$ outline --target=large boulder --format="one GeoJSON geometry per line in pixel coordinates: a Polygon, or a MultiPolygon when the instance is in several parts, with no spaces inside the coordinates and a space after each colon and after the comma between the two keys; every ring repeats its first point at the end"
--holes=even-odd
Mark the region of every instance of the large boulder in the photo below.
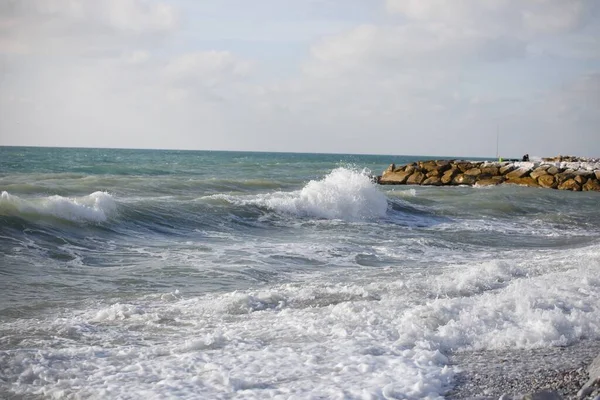
{"type": "Polygon", "coordinates": [[[582,189],[586,191],[600,191],[600,181],[596,179],[591,178],[583,185],[582,189]]]}
{"type": "Polygon", "coordinates": [[[430,160],[432,161],[419,162],[418,164],[419,168],[420,168],[428,172],[438,168],[438,166],[435,160],[430,160]]]}
{"type": "Polygon", "coordinates": [[[428,178],[431,177],[436,176],[436,177],[441,175],[442,173],[439,169],[435,169],[426,173],[426,177],[428,178]]]}
{"type": "Polygon", "coordinates": [[[480,175],[481,175],[482,171],[480,168],[472,168],[464,172],[465,175],[470,175],[476,177],[480,175]]]}
{"type": "Polygon", "coordinates": [[[581,191],[582,190],[580,184],[575,181],[575,179],[568,179],[558,184],[557,188],[561,190],[581,191]]]}
{"type": "Polygon", "coordinates": [[[519,179],[528,175],[531,169],[527,168],[519,168],[505,174],[506,179],[508,180],[519,179]]]}
{"type": "Polygon", "coordinates": [[[401,170],[398,172],[390,172],[392,173],[385,171],[382,175],[379,181],[380,184],[405,184],[411,173],[406,171],[401,170]]]}
{"type": "Polygon", "coordinates": [[[464,173],[466,171],[472,168],[473,168],[473,164],[469,162],[457,162],[455,165],[460,171],[464,173]]]}
{"type": "Polygon", "coordinates": [[[545,174],[547,175],[542,175],[538,177],[537,181],[540,186],[544,188],[556,188],[557,184],[556,180],[554,176],[555,175],[545,174]]]}
{"type": "Polygon", "coordinates": [[[420,184],[425,180],[425,176],[422,172],[418,171],[415,172],[409,176],[406,182],[408,184],[415,184],[419,185],[420,184]]]}
{"type": "Polygon", "coordinates": [[[429,185],[438,186],[442,185],[442,182],[440,177],[438,176],[433,176],[429,177],[422,182],[422,185],[429,185]]]}
{"type": "Polygon", "coordinates": [[[458,172],[458,170],[454,168],[453,168],[446,171],[445,171],[441,179],[441,182],[446,185],[448,184],[452,184],[454,178],[458,172]]]}
{"type": "Polygon", "coordinates": [[[585,176],[580,174],[576,174],[576,175],[574,179],[578,184],[583,185],[587,182],[587,178],[585,176]]]}
{"type": "Polygon", "coordinates": [[[492,177],[481,179],[476,182],[476,185],[481,186],[490,186],[497,185],[503,182],[505,177],[501,176],[492,176],[492,177]]]}
{"type": "Polygon", "coordinates": [[[405,167],[404,170],[406,172],[410,175],[411,174],[417,169],[417,166],[413,164],[410,164],[405,167]]]}
{"type": "Polygon", "coordinates": [[[548,174],[546,170],[550,167],[547,165],[543,165],[539,167],[530,172],[530,176],[535,179],[537,179],[539,176],[548,174]]]}
{"type": "Polygon", "coordinates": [[[389,173],[387,174],[394,172],[394,171],[396,168],[395,164],[393,162],[387,169],[383,171],[383,174],[389,173]]]}
{"type": "Polygon", "coordinates": [[[495,166],[485,166],[481,168],[481,174],[484,175],[491,176],[495,176],[499,175],[499,168],[495,166]]]}
{"type": "Polygon", "coordinates": [[[578,399],[585,399],[600,388],[600,356],[597,356],[587,368],[589,379],[577,394],[578,399]]]}
{"type": "Polygon", "coordinates": [[[510,164],[508,164],[501,166],[499,170],[500,174],[505,175],[510,172],[515,168],[514,165],[509,163],[510,164]]]}
{"type": "Polygon", "coordinates": [[[454,177],[454,178],[452,182],[457,185],[472,185],[476,182],[476,178],[471,175],[459,174],[454,177]]]}
{"type": "Polygon", "coordinates": [[[555,175],[559,173],[561,171],[555,166],[550,166],[546,171],[547,173],[551,175],[555,175]]]}
{"type": "Polygon", "coordinates": [[[520,185],[524,186],[537,187],[539,186],[538,182],[534,179],[528,176],[519,177],[513,178],[508,178],[508,175],[505,183],[512,184],[520,185]]]}
{"type": "Polygon", "coordinates": [[[555,176],[559,184],[559,185],[569,180],[572,180],[575,176],[576,175],[572,172],[569,172],[568,170],[566,171],[557,173],[555,176]]]}
{"type": "Polygon", "coordinates": [[[451,168],[452,166],[452,161],[450,160],[437,160],[436,163],[438,167],[439,170],[443,172],[451,168]]]}

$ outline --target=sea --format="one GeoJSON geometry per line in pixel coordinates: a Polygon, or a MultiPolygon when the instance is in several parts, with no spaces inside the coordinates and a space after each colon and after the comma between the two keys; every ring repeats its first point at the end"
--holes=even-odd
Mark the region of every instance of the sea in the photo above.
{"type": "Polygon", "coordinates": [[[0,399],[444,399],[458,383],[457,376],[474,360],[488,359],[479,368],[494,372],[504,360],[492,355],[568,348],[600,340],[600,194],[513,186],[467,187],[379,186],[371,180],[389,165],[436,158],[431,156],[371,155],[12,147],[0,147],[0,399]]]}

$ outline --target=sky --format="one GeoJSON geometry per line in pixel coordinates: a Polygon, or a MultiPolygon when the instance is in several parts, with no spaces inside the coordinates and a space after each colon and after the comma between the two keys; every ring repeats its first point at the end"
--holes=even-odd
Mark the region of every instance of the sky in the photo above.
{"type": "Polygon", "coordinates": [[[0,145],[266,151],[496,157],[574,155],[600,158],[600,0],[55,0],[0,0],[0,145]]]}

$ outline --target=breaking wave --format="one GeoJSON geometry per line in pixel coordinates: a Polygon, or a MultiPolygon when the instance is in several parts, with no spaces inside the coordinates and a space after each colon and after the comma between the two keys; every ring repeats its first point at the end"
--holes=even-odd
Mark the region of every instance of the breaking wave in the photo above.
{"type": "Polygon", "coordinates": [[[56,195],[46,197],[27,199],[12,195],[4,190],[0,196],[0,215],[15,215],[25,217],[52,217],[66,220],[74,222],[103,222],[116,212],[116,204],[112,196],[105,192],[98,191],[86,196],[78,197],[64,197],[56,195]]]}
{"type": "Polygon", "coordinates": [[[384,217],[388,207],[387,198],[371,181],[367,171],[357,171],[341,167],[335,169],[322,179],[309,181],[300,191],[271,193],[242,198],[226,195],[216,195],[211,197],[222,198],[234,204],[247,205],[255,205],[261,207],[265,207],[278,212],[304,217],[312,217],[328,219],[336,219],[348,221],[364,221],[384,217]]]}

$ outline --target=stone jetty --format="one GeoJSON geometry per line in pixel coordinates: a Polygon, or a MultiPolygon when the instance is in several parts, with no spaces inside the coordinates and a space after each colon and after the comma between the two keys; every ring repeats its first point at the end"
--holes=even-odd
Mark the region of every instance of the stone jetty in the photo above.
{"type": "Polygon", "coordinates": [[[390,165],[377,180],[380,185],[420,185],[443,186],[470,185],[486,186],[502,184],[508,184],[576,191],[600,191],[600,159],[589,159],[567,156],[559,156],[552,158],[545,158],[538,161],[480,161],[458,160],[431,160],[415,162],[400,166],[390,165]]]}

